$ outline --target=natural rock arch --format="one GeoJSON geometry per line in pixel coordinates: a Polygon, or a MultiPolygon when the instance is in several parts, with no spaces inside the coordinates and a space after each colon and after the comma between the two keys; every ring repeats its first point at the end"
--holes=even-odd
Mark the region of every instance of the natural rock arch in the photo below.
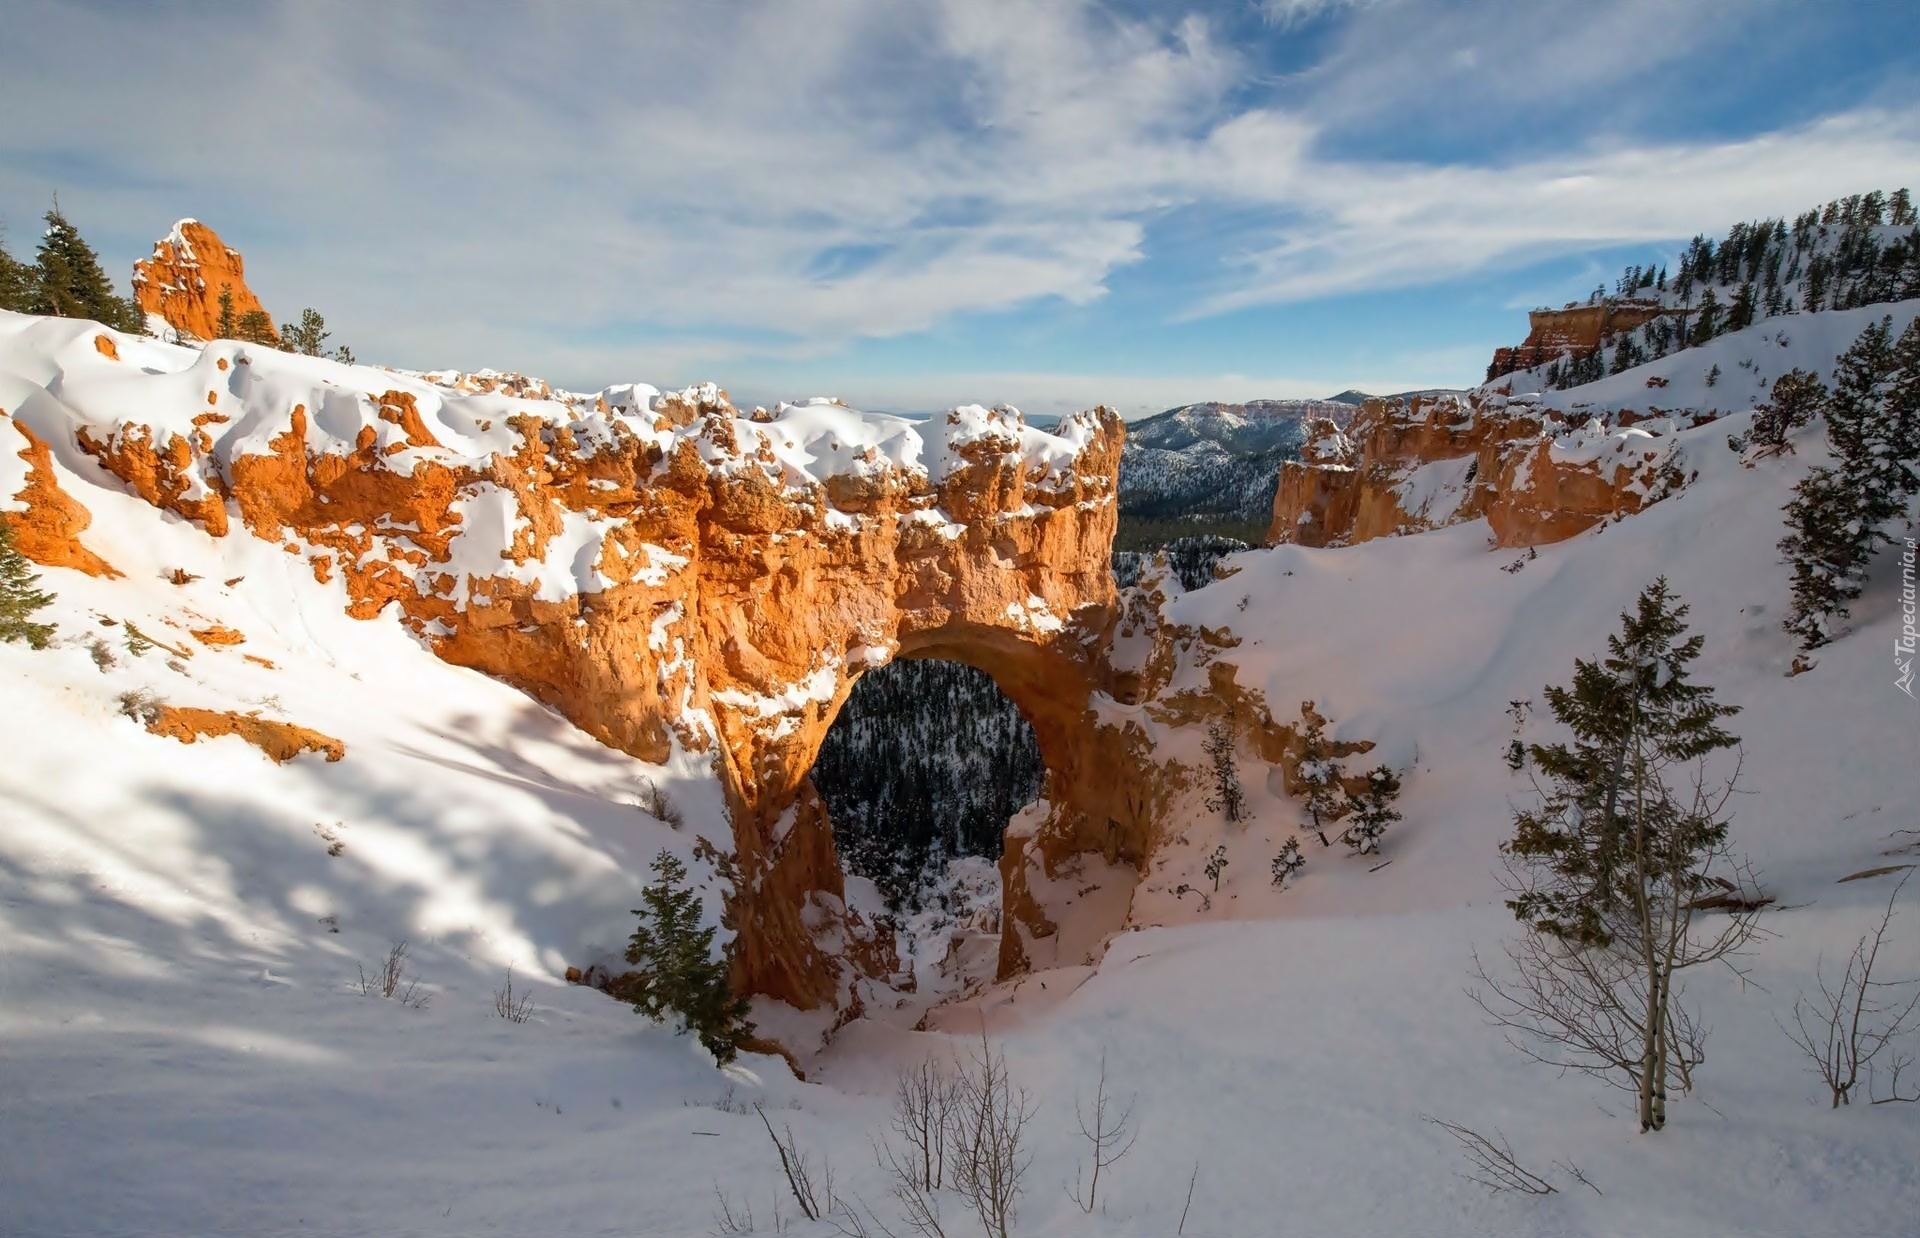
{"type": "MultiPolygon", "coordinates": [[[[948,656],[987,671],[1033,722],[1047,768],[1048,820],[1002,858],[1007,896],[1001,972],[1017,971],[1052,926],[1024,886],[1033,859],[1047,870],[1079,852],[1139,863],[1151,851],[1158,811],[1139,729],[1101,723],[1095,693],[1128,699],[1128,679],[1106,665],[1119,607],[1110,568],[1123,423],[1108,409],[1082,411],[1043,433],[1011,410],[963,407],[929,424],[860,414],[825,401],[741,415],[714,386],[663,395],[632,385],[560,402],[368,368],[287,366],[275,351],[222,341],[195,352],[120,336],[115,350],[97,348],[88,325],[25,319],[10,329],[41,337],[58,374],[29,384],[6,412],[30,447],[43,442],[72,473],[110,472],[132,493],[217,537],[250,535],[284,547],[325,583],[340,582],[350,615],[395,617],[441,657],[512,683],[606,743],[656,763],[680,752],[711,754],[732,810],[737,984],[803,1008],[847,1005],[849,973],[890,971],[890,947],[844,911],[830,828],[805,782],[820,740],[862,669],[897,656],[948,656]]],[[[58,514],[69,531],[85,527],[83,510],[50,485],[16,493],[30,528],[58,514]]]]}
{"type": "MultiPolygon", "coordinates": [[[[1138,780],[1148,776],[1126,731],[1099,724],[1092,697],[1104,684],[1102,652],[1113,609],[1101,605],[1081,615],[1083,624],[1042,635],[1020,626],[958,620],[902,632],[897,658],[939,658],[985,671],[1032,726],[1046,772],[1041,795],[1050,806],[1046,823],[1032,838],[1009,837],[999,862],[1006,894],[999,967],[1001,975],[1015,974],[1027,964],[1025,941],[1053,933],[1045,911],[1025,893],[1028,862],[1050,864],[1073,854],[1098,853],[1110,862],[1142,863],[1151,847],[1153,821],[1142,814],[1138,780]]],[[[740,985],[805,1008],[838,1001],[846,964],[876,977],[889,971],[889,944],[842,923],[846,946],[835,959],[819,951],[820,924],[840,913],[845,877],[833,847],[831,823],[808,777],[820,745],[851,692],[857,674],[849,678],[798,740],[760,757],[758,780],[738,779],[735,834],[742,889],[754,892],[735,903],[740,985]]]]}

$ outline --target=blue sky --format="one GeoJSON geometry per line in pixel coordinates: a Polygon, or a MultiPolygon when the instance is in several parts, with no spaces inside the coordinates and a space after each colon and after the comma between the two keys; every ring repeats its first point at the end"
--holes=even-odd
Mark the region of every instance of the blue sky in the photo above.
{"type": "Polygon", "coordinates": [[[1192,5],[1131,0],[801,0],[752,4],[52,4],[15,0],[6,19],[15,56],[0,82],[0,217],[23,252],[53,192],[119,274],[180,216],[203,218],[246,255],[251,284],[280,318],[314,304],[362,358],[403,366],[520,369],[571,387],[717,380],[744,403],[831,393],[865,407],[915,409],[1000,400],[1047,413],[1106,402],[1133,416],[1185,402],[1477,382],[1492,348],[1524,335],[1526,306],[1579,298],[1628,262],[1662,260],[1696,231],[1920,179],[1920,11],[1908,0],[1523,2],[1411,0],[1226,0],[1192,5]]]}

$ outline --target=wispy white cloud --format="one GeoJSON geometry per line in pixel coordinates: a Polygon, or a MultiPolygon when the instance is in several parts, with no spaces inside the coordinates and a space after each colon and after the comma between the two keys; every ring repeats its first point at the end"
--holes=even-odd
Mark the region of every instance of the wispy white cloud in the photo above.
{"type": "Polygon", "coordinates": [[[1270,24],[1284,31],[1293,29],[1343,9],[1353,7],[1367,7],[1378,0],[1260,0],[1258,7],[1264,19],[1270,24]]]}
{"type": "Polygon", "coordinates": [[[1405,163],[1344,163],[1318,160],[1289,132],[1269,137],[1254,117],[1242,117],[1218,135],[1236,192],[1299,215],[1274,227],[1269,241],[1241,255],[1239,285],[1189,309],[1194,317],[1250,306],[1428,282],[1600,246],[1685,236],[1706,221],[1720,222],[1804,208],[1839,192],[1876,186],[1888,169],[1920,166],[1920,112],[1859,111],[1760,138],[1719,143],[1605,147],[1506,167],[1430,166],[1405,163]],[[1235,140],[1242,130],[1256,130],[1248,142],[1235,140]]]}
{"type": "Polygon", "coordinates": [[[1157,310],[1170,318],[1427,282],[1619,241],[1670,238],[1760,211],[1794,208],[1920,164],[1915,113],[1860,111],[1744,141],[1634,143],[1589,126],[1567,152],[1518,159],[1464,154],[1446,163],[1353,154],[1345,135],[1451,109],[1531,107],[1606,91],[1711,40],[1728,10],[1636,0],[1585,8],[1282,0],[1265,10],[1273,24],[1342,23],[1323,61],[1272,90],[1254,56],[1203,15],[1127,18],[1089,0],[853,0],[736,5],[320,6],[285,0],[186,25],[163,9],[28,7],[14,24],[38,51],[0,75],[0,204],[19,222],[58,188],[73,211],[131,239],[155,235],[177,215],[202,214],[245,246],[261,294],[285,314],[304,302],[324,307],[345,337],[414,364],[514,365],[575,382],[800,357],[1048,300],[1085,305],[1104,297],[1118,272],[1154,259],[1154,223],[1178,207],[1232,209],[1237,228],[1167,286],[1157,310]]]}

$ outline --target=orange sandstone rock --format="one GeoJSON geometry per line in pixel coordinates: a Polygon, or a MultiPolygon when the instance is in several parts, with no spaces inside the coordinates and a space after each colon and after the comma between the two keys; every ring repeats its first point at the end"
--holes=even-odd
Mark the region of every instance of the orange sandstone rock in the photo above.
{"type": "Polygon", "coordinates": [[[26,510],[5,513],[16,546],[28,559],[45,566],[68,567],[93,576],[115,578],[122,573],[83,545],[79,536],[91,523],[91,513],[80,503],[60,489],[52,468],[49,446],[20,421],[11,420],[12,427],[26,440],[27,446],[16,453],[30,465],[25,487],[11,498],[26,504],[26,510]]]}
{"type": "Polygon", "coordinates": [[[1343,432],[1329,423],[1318,425],[1300,460],[1284,463],[1276,492],[1269,542],[1336,547],[1485,516],[1500,547],[1526,547],[1564,540],[1610,518],[1635,512],[1684,483],[1666,463],[1671,434],[1660,440],[1621,431],[1658,415],[1622,411],[1594,430],[1578,429],[1569,415],[1477,391],[1469,395],[1368,401],[1343,432]]]}
{"type": "Polygon", "coordinates": [[[246,639],[245,634],[217,623],[204,628],[192,629],[190,633],[201,644],[211,647],[224,647],[242,644],[246,639]]]}
{"type": "Polygon", "coordinates": [[[153,734],[171,737],[189,745],[200,739],[236,735],[258,748],[277,763],[284,763],[305,752],[322,753],[328,762],[337,762],[344,757],[346,749],[342,742],[312,729],[248,714],[164,705],[156,705],[154,718],[147,723],[147,730],[153,734]]]}
{"type": "Polygon", "coordinates": [[[232,313],[236,322],[250,311],[265,311],[263,306],[245,282],[243,260],[238,252],[225,245],[210,228],[193,219],[179,221],[169,235],[156,243],[152,257],[135,262],[132,282],[136,301],[145,312],[159,316],[178,331],[200,340],[214,339],[218,329],[221,291],[230,290],[232,313]]]}

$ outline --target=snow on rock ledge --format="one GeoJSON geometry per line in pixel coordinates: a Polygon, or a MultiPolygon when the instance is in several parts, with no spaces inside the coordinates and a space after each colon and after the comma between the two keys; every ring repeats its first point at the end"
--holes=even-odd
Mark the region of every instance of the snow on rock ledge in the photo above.
{"type": "MultiPolygon", "coordinates": [[[[1104,408],[1080,413],[1045,434],[1010,409],[960,408],[927,424],[816,401],[741,415],[713,385],[664,394],[637,384],[548,400],[519,395],[545,386],[355,367],[222,340],[199,350],[104,331],[95,324],[0,313],[0,433],[20,440],[0,457],[0,503],[43,536],[22,543],[45,561],[86,567],[86,487],[120,488],[216,537],[254,536],[302,560],[320,582],[342,581],[351,616],[397,620],[442,658],[517,685],[605,743],[656,762],[678,747],[711,753],[734,810],[741,987],[806,1007],[847,1004],[846,966],[824,954],[805,907],[845,905],[829,828],[805,778],[826,728],[863,667],[893,656],[956,656],[990,671],[1032,717],[1058,784],[1056,852],[1108,847],[1119,756],[1087,707],[1116,598],[1108,565],[1123,425],[1104,408]]],[[[824,936],[862,943],[872,970],[891,968],[891,947],[851,922],[824,936]]]]}

